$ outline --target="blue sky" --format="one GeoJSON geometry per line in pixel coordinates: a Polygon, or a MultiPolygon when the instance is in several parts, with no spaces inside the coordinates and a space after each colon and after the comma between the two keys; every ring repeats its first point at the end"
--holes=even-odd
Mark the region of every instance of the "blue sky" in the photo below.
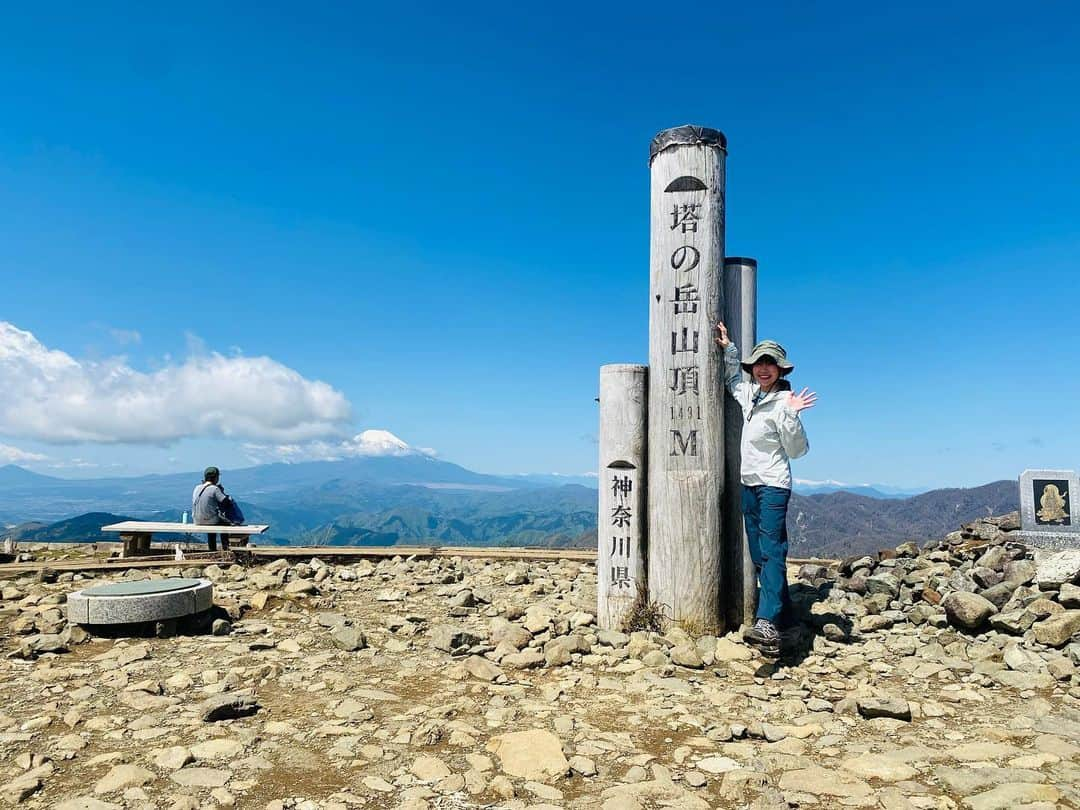
{"type": "Polygon", "coordinates": [[[378,429],[481,472],[583,472],[595,468],[596,388],[601,363],[647,361],[648,143],[657,130],[688,122],[721,128],[728,136],[727,253],[759,258],[759,335],[784,342],[798,367],[794,382],[817,389],[821,404],[805,416],[812,447],[796,477],[905,485],[970,485],[1016,476],[1026,467],[1080,467],[1077,259],[1080,255],[1080,52],[1080,14],[1072,4],[941,3],[880,9],[877,4],[546,5],[539,7],[360,4],[188,4],[170,11],[108,4],[6,8],[0,40],[0,293],[1,454],[32,469],[63,475],[135,474],[324,453],[365,444],[351,436],[378,429]],[[210,381],[221,372],[250,381],[224,392],[210,381]]]}

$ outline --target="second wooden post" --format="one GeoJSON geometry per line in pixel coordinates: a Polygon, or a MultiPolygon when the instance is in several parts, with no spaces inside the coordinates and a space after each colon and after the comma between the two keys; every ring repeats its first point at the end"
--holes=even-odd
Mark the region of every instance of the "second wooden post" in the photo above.
{"type": "Polygon", "coordinates": [[[627,364],[602,365],[600,374],[599,485],[598,544],[597,566],[598,624],[603,629],[621,630],[639,596],[647,592],[645,563],[647,554],[645,523],[647,385],[648,371],[647,366],[627,364]]]}

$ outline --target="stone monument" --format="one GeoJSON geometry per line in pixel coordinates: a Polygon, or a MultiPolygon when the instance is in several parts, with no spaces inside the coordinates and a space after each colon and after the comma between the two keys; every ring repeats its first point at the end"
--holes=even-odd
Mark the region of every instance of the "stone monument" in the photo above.
{"type": "Polygon", "coordinates": [[[1040,548],[1053,550],[1080,549],[1080,476],[1074,471],[1036,469],[1024,471],[1020,477],[1020,504],[1021,524],[1020,539],[1029,544],[1040,548]]]}

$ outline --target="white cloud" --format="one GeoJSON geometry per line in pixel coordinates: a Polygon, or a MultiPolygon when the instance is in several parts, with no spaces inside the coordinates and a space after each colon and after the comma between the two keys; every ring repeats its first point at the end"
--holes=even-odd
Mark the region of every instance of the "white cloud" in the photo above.
{"type": "Polygon", "coordinates": [[[51,468],[58,469],[96,469],[103,465],[77,457],[64,461],[60,461],[47,465],[51,468]]]}
{"type": "Polygon", "coordinates": [[[117,328],[110,328],[109,333],[117,343],[121,345],[138,344],[142,342],[142,336],[137,330],[129,330],[117,328]]]}
{"type": "Polygon", "coordinates": [[[245,444],[243,448],[253,463],[264,463],[270,461],[278,461],[290,463],[309,461],[334,461],[357,457],[421,455],[435,456],[436,452],[429,448],[414,448],[390,432],[383,430],[366,430],[350,438],[335,442],[318,440],[309,442],[271,445],[259,444],[245,444]]]}
{"type": "Polygon", "coordinates": [[[220,437],[284,443],[303,442],[340,436],[351,418],[351,406],[343,394],[324,382],[312,380],[268,357],[224,356],[215,352],[193,352],[182,364],[168,359],[160,369],[146,374],[131,368],[121,357],[98,361],[80,361],[62,351],[47,348],[32,334],[0,320],[0,434],[55,443],[168,443],[190,437],[220,437]]]}
{"type": "Polygon", "coordinates": [[[9,464],[18,464],[22,463],[43,461],[47,460],[47,456],[22,450],[19,448],[4,444],[0,444],[0,463],[9,464]]]}

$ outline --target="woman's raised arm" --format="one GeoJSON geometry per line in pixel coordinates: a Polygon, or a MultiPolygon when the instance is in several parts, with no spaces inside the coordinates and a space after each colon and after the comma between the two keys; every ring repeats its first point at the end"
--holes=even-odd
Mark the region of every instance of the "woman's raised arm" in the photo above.
{"type": "Polygon", "coordinates": [[[739,385],[743,384],[742,375],[742,369],[737,346],[730,339],[725,324],[719,321],[716,325],[717,335],[716,342],[724,352],[724,375],[725,385],[733,396],[737,396],[736,391],[739,385]]]}

